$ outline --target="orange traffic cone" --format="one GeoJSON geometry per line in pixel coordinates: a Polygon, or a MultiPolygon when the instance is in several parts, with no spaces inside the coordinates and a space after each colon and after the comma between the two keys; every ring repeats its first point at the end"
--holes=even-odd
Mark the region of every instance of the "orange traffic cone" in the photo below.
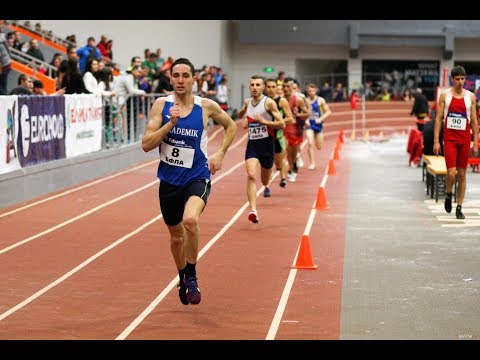
{"type": "Polygon", "coordinates": [[[332,159],[329,160],[328,171],[328,175],[335,175],[336,173],[335,165],[334,164],[334,160],[332,159]]]}
{"type": "Polygon", "coordinates": [[[341,143],[344,143],[344,136],[343,129],[341,129],[339,133],[339,136],[341,143]]]}
{"type": "Polygon", "coordinates": [[[334,155],[333,159],[335,160],[339,160],[340,159],[339,156],[338,147],[335,147],[334,151],[334,155]]]}
{"type": "Polygon", "coordinates": [[[296,263],[292,268],[301,269],[306,269],[313,270],[318,268],[318,265],[314,265],[310,247],[309,239],[309,235],[303,235],[301,241],[300,247],[297,258],[296,263]]]}
{"type": "Polygon", "coordinates": [[[325,210],[329,209],[329,208],[327,204],[326,196],[325,194],[324,187],[320,186],[317,193],[317,197],[315,205],[315,208],[318,210],[325,210]]]}
{"type": "Polygon", "coordinates": [[[337,150],[341,150],[342,148],[342,141],[341,143],[340,138],[338,138],[336,139],[336,143],[335,147],[339,149],[337,150]]]}

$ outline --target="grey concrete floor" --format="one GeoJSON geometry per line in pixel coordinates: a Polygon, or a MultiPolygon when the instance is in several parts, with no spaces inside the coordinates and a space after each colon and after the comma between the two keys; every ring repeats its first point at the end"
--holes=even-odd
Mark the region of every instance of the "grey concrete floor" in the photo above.
{"type": "Polygon", "coordinates": [[[419,340],[426,339],[450,340],[461,339],[480,339],[480,230],[480,173],[473,173],[469,168],[467,172],[467,190],[463,206],[467,221],[456,220],[454,212],[447,214],[443,208],[443,197],[437,203],[425,194],[425,184],[422,180],[421,169],[409,167],[406,149],[407,137],[398,135],[383,143],[351,141],[349,151],[341,154],[351,160],[349,199],[342,298],[340,339],[395,339],[419,340]]]}

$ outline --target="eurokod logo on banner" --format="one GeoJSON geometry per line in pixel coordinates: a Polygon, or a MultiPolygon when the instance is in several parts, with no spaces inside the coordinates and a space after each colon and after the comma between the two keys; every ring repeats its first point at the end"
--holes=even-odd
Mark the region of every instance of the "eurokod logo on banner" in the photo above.
{"type": "Polygon", "coordinates": [[[63,96],[18,96],[18,129],[17,146],[20,165],[24,167],[59,159],[66,157],[65,144],[65,100],[63,96]]]}

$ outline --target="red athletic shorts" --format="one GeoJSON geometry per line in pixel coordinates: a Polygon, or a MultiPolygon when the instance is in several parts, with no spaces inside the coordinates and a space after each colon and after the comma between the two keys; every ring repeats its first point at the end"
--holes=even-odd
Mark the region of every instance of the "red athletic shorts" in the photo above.
{"type": "Polygon", "coordinates": [[[445,160],[447,169],[450,168],[461,168],[466,169],[468,166],[468,159],[470,155],[470,142],[460,141],[462,142],[448,141],[444,141],[444,146],[445,160]]]}
{"type": "Polygon", "coordinates": [[[303,141],[303,128],[297,123],[293,124],[287,124],[284,130],[284,134],[286,139],[287,139],[289,145],[293,146],[300,145],[303,141]]]}

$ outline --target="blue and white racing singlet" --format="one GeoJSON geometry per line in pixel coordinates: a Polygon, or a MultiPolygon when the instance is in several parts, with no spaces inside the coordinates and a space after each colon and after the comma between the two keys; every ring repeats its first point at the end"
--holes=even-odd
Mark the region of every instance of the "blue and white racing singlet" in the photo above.
{"type": "MultiPolygon", "coordinates": [[[[210,172],[208,166],[208,157],[207,153],[208,135],[204,127],[203,117],[202,98],[198,96],[194,96],[194,104],[191,113],[184,118],[180,118],[176,124],[165,137],[159,147],[160,159],[157,175],[160,180],[173,185],[182,186],[199,179],[206,179],[210,180],[210,172]]],[[[170,109],[174,104],[174,95],[168,95],[162,113],[163,125],[170,121],[170,109]]]]}

